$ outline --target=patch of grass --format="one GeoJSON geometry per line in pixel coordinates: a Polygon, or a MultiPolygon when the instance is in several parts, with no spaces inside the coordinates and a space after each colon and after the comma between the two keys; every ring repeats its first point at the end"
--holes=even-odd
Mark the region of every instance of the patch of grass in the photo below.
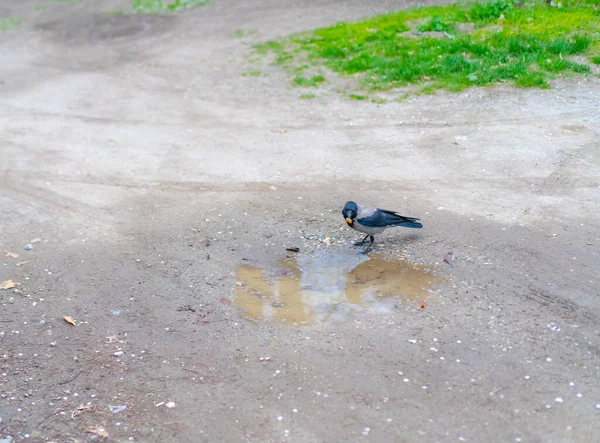
{"type": "Polygon", "coordinates": [[[600,64],[600,56],[592,56],[594,57],[590,57],[590,61],[595,64],[600,64]]]}
{"type": "Polygon", "coordinates": [[[19,17],[15,16],[6,16],[4,17],[0,17],[0,31],[4,32],[9,30],[21,24],[23,20],[19,17]]]}
{"type": "Polygon", "coordinates": [[[259,54],[275,54],[274,62],[294,72],[293,83],[302,86],[316,86],[303,73],[323,66],[340,75],[357,79],[359,87],[366,91],[383,90],[411,84],[423,85],[419,92],[428,93],[442,88],[452,91],[459,91],[470,86],[483,86],[507,82],[522,87],[549,88],[549,81],[559,75],[584,74],[590,72],[589,66],[569,60],[569,56],[587,56],[595,63],[599,57],[597,48],[600,44],[600,6],[597,0],[562,0],[562,7],[552,7],[542,0],[482,0],[475,2],[407,9],[377,16],[353,23],[342,23],[254,46],[259,54]],[[470,32],[456,32],[468,28],[470,32]],[[431,35],[431,31],[442,35],[431,35]]]}
{"type": "Polygon", "coordinates": [[[519,4],[519,0],[488,0],[486,1],[480,1],[469,5],[465,15],[469,20],[473,22],[478,26],[483,26],[487,24],[496,22],[499,18],[505,18],[513,13],[515,9],[515,6],[519,4]]]}
{"type": "Polygon", "coordinates": [[[354,93],[350,93],[352,94],[349,94],[349,98],[353,100],[365,100],[369,97],[366,95],[358,94],[354,93]]]}
{"type": "Polygon", "coordinates": [[[404,93],[398,97],[395,98],[394,101],[399,102],[401,102],[409,98],[410,96],[411,95],[407,92],[405,93],[404,93]]]}
{"type": "Polygon", "coordinates": [[[299,98],[302,99],[314,99],[316,96],[316,94],[315,94],[311,92],[307,93],[304,93],[300,94],[299,98]]]}
{"type": "Polygon", "coordinates": [[[315,74],[310,77],[306,77],[302,75],[296,75],[293,79],[293,83],[298,86],[312,87],[316,87],[320,83],[325,82],[325,77],[320,74],[315,74]]]}
{"type": "Polygon", "coordinates": [[[133,0],[132,8],[139,13],[150,13],[171,12],[191,8],[204,6],[212,2],[212,0],[133,0]]]}
{"type": "Polygon", "coordinates": [[[43,11],[49,8],[48,7],[47,5],[34,5],[32,8],[32,10],[37,11],[43,11]]]}
{"type": "Polygon", "coordinates": [[[454,30],[454,23],[449,23],[436,15],[428,18],[422,23],[418,25],[417,30],[422,33],[425,32],[450,32],[454,30]]]}

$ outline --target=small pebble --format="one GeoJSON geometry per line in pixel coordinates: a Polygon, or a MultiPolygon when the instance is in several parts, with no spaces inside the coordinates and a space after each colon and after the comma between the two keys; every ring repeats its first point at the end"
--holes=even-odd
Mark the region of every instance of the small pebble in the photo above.
{"type": "Polygon", "coordinates": [[[282,421],[283,419],[283,417],[282,416],[278,416],[277,419],[278,421],[282,421]]]}
{"type": "Polygon", "coordinates": [[[176,403],[171,401],[169,402],[168,402],[164,405],[168,408],[174,408],[176,407],[176,403]]]}
{"type": "Polygon", "coordinates": [[[123,355],[124,353],[124,351],[115,351],[113,355],[117,357],[119,357],[123,355]]]}
{"type": "Polygon", "coordinates": [[[365,427],[362,432],[363,435],[367,436],[369,434],[370,430],[370,428],[369,427],[365,427]]]}
{"type": "Polygon", "coordinates": [[[29,243],[24,246],[24,250],[33,250],[34,248],[33,244],[29,243]]]}
{"type": "Polygon", "coordinates": [[[563,403],[563,399],[561,397],[557,397],[556,399],[555,397],[555,402],[559,403],[563,403]]]}

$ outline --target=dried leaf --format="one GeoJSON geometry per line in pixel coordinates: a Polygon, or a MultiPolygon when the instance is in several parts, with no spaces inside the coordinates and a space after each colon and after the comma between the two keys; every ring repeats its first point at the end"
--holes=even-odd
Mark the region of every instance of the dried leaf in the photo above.
{"type": "Polygon", "coordinates": [[[30,262],[30,260],[25,260],[27,261],[24,261],[16,263],[16,266],[21,266],[26,264],[30,262]]]}
{"type": "Polygon", "coordinates": [[[225,297],[222,297],[220,300],[221,303],[226,305],[230,305],[232,304],[231,300],[225,297]]]}
{"type": "Polygon", "coordinates": [[[419,300],[417,303],[419,308],[421,309],[425,309],[428,305],[428,303],[424,300],[419,300]]]}
{"type": "Polygon", "coordinates": [[[2,284],[0,285],[0,289],[9,289],[13,288],[17,286],[17,285],[18,284],[11,280],[9,280],[2,282],[2,284]]]}
{"type": "Polygon", "coordinates": [[[94,426],[88,426],[85,430],[86,433],[89,433],[97,435],[102,438],[108,438],[109,434],[108,433],[102,426],[96,425],[94,426]]]}
{"type": "Polygon", "coordinates": [[[69,316],[67,316],[63,315],[62,318],[64,321],[74,326],[75,326],[76,323],[74,319],[73,319],[69,316]]]}
{"type": "Polygon", "coordinates": [[[19,256],[19,254],[15,253],[5,250],[4,249],[5,256],[11,258],[18,258],[19,256]]]}

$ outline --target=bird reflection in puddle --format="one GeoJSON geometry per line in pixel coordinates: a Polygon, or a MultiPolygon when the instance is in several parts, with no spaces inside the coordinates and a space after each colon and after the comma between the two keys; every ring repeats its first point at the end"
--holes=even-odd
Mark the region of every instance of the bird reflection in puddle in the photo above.
{"type": "Polygon", "coordinates": [[[343,318],[353,311],[369,310],[379,312],[390,312],[399,299],[417,300],[427,298],[429,287],[442,279],[433,272],[432,267],[378,254],[369,256],[357,255],[353,250],[323,250],[312,256],[299,254],[295,257],[282,260],[277,268],[270,270],[244,264],[238,268],[234,300],[236,305],[241,308],[243,317],[252,320],[274,320],[289,326],[303,326],[343,318]]]}

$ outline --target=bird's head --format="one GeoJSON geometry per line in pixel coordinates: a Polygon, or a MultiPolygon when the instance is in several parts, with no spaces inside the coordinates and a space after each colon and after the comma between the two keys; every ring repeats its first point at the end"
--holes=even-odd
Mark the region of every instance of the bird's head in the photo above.
{"type": "Polygon", "coordinates": [[[342,213],[345,219],[346,223],[350,226],[352,226],[357,215],[358,211],[358,207],[356,203],[352,201],[348,201],[344,206],[342,213]]]}

